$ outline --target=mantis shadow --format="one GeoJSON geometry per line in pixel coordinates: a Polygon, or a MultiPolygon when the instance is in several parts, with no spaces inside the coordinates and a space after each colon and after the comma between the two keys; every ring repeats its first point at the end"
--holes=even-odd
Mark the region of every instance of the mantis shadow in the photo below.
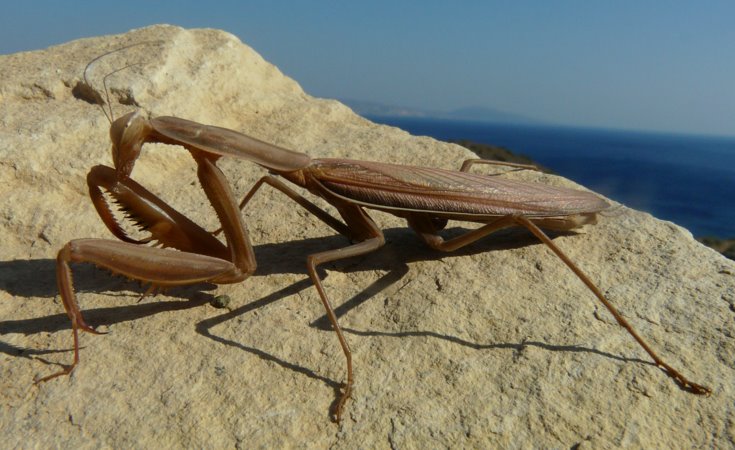
{"type": "MultiPolygon", "coordinates": [[[[370,254],[355,258],[358,262],[339,261],[328,266],[330,270],[345,272],[375,270],[385,272],[381,277],[352,297],[333,308],[338,319],[400,281],[409,272],[408,263],[415,261],[436,260],[502,249],[518,248],[539,242],[529,233],[512,231],[502,235],[500,239],[480,241],[455,252],[443,253],[426,248],[416,238],[414,244],[405,236],[414,234],[404,229],[385,230],[386,246],[370,254]]],[[[217,335],[211,331],[213,327],[305,290],[313,285],[310,279],[306,278],[262,298],[222,314],[197,323],[196,328],[198,333],[225,345],[237,348],[321,382],[335,390],[335,402],[339,401],[341,384],[310,369],[284,360],[263,351],[217,335]]],[[[475,343],[458,337],[430,331],[417,331],[390,332],[352,329],[343,327],[344,332],[364,337],[378,336],[399,338],[416,337],[431,337],[478,350],[510,349],[520,354],[529,346],[537,347],[547,351],[588,353],[619,361],[640,363],[651,365],[656,364],[637,358],[629,358],[577,345],[556,345],[534,341],[524,341],[517,343],[475,343]]],[[[255,249],[259,261],[268,261],[266,253],[272,258],[284,261],[286,265],[268,264],[269,268],[279,267],[278,273],[303,273],[305,256],[332,248],[338,237],[316,239],[308,239],[300,242],[299,249],[300,258],[289,251],[294,247],[289,246],[284,248],[282,244],[266,244],[255,249]],[[261,259],[260,251],[265,253],[261,259]]],[[[319,330],[331,332],[332,328],[326,314],[311,322],[310,326],[319,330]]],[[[463,230],[449,230],[455,234],[462,234],[463,230]]],[[[326,274],[322,268],[319,275],[324,279],[326,274]]],[[[335,353],[339,358],[339,351],[335,345],[335,353]]],[[[558,233],[554,235],[575,233],[558,233]]]]}
{"type": "MultiPolygon", "coordinates": [[[[506,230],[451,253],[438,252],[423,245],[409,229],[396,228],[384,230],[386,245],[373,253],[359,257],[327,264],[320,268],[320,277],[326,278],[327,270],[348,272],[372,270],[386,272],[380,278],[351,298],[341,303],[334,311],[339,319],[389,287],[399,282],[408,272],[408,264],[415,261],[438,260],[492,251],[518,248],[540,243],[524,230],[506,230]]],[[[211,283],[169,289],[167,295],[180,298],[180,301],[159,301],[85,310],[84,314],[90,324],[111,326],[115,324],[139,319],[159,313],[199,307],[212,301],[215,295],[205,292],[216,288],[211,283]]],[[[251,312],[312,287],[311,279],[306,278],[267,296],[196,324],[196,332],[221,344],[235,347],[326,384],[338,392],[341,384],[321,375],[310,369],[282,359],[263,351],[213,334],[210,329],[221,323],[251,312]]],[[[257,276],[306,272],[306,257],[311,254],[345,246],[347,242],[342,236],[327,236],[296,241],[259,245],[254,248],[258,262],[257,276]]],[[[14,296],[47,298],[56,296],[55,271],[56,261],[51,259],[0,261],[0,289],[14,296]]],[[[348,333],[365,336],[387,336],[399,338],[420,336],[437,338],[476,349],[489,349],[510,348],[519,351],[530,345],[553,351],[587,352],[622,361],[647,362],[637,359],[629,359],[592,349],[575,346],[557,346],[535,342],[480,344],[430,331],[387,332],[344,329],[348,333]]],[[[145,289],[131,281],[112,276],[95,268],[90,264],[74,264],[75,286],[78,293],[91,292],[112,292],[117,296],[129,296],[129,291],[144,293],[145,289]]],[[[29,319],[0,321],[0,334],[19,333],[27,335],[72,329],[67,314],[61,314],[29,319]]],[[[39,355],[70,350],[41,350],[27,349],[0,342],[0,352],[17,357],[40,359],[39,355]]],[[[325,314],[309,325],[320,330],[332,330],[325,314]]],[[[444,230],[447,239],[465,232],[461,227],[444,230]]]]}
{"type": "MultiPolygon", "coordinates": [[[[15,320],[11,319],[0,320],[0,335],[13,334],[34,335],[40,333],[51,333],[71,329],[71,324],[60,303],[56,283],[56,259],[37,259],[35,260],[16,260],[0,262],[0,289],[15,297],[24,297],[31,301],[52,299],[59,307],[60,313],[46,316],[15,320]]],[[[182,299],[175,301],[140,302],[130,305],[87,309],[83,311],[86,320],[94,326],[104,325],[109,326],[119,323],[136,320],[162,312],[182,310],[200,306],[212,301],[215,296],[205,291],[216,289],[215,285],[203,283],[198,285],[179,287],[167,291],[168,296],[182,299]]],[[[134,295],[141,298],[147,290],[138,283],[96,268],[91,264],[74,264],[74,277],[75,289],[78,294],[91,293],[106,293],[111,296],[129,298],[134,295]]],[[[43,350],[21,347],[0,341],[0,352],[11,356],[38,360],[54,365],[36,356],[71,351],[71,349],[43,350]]]]}

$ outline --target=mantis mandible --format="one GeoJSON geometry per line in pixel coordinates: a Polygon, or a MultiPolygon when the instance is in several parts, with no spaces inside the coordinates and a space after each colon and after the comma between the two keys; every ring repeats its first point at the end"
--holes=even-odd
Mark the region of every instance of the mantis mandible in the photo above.
{"type": "Polygon", "coordinates": [[[257,269],[254,252],[240,211],[264,184],[280,191],[351,242],[345,247],[313,254],[307,257],[306,267],[337,337],[346,361],[346,384],[333,409],[333,420],[339,421],[354,384],[352,354],[317,271],[319,265],[374,252],[385,244],[383,233],[365,209],[378,210],[403,218],[425,244],[438,251],[451,252],[505,228],[525,227],[565,263],[649,355],[655,363],[683,389],[698,395],[710,395],[710,388],[692,382],[660,358],[608,300],[591,280],[542,230],[568,231],[596,222],[597,214],[609,207],[607,202],[591,192],[514,180],[468,172],[473,164],[508,164],[482,160],[467,160],[459,171],[344,159],[312,159],[307,155],[263,142],[232,130],[202,124],[175,117],[148,118],[138,111],[111,121],[110,131],[114,168],[99,166],[92,168],[87,179],[92,201],[103,222],[120,241],[97,239],[81,239],[70,241],[59,251],[57,259],[57,281],[63,304],[71,321],[74,344],[74,362],[59,372],[40,379],[37,383],[71,373],[79,362],[79,330],[100,334],[85,322],[76,300],[69,263],[87,262],[153,286],[167,287],[207,282],[221,284],[242,282],[257,269]],[[206,231],[130,178],[144,143],[163,143],[181,146],[190,152],[198,168],[198,178],[219,219],[226,245],[216,237],[216,233],[206,231]],[[239,205],[225,177],[216,164],[220,157],[233,157],[251,161],[269,170],[250,190],[239,205]],[[139,240],[131,238],[115,217],[103,192],[107,193],[126,213],[126,217],[150,235],[139,240]],[[450,219],[478,223],[479,227],[446,241],[439,234],[450,219]],[[335,207],[342,220],[337,219],[290,187],[284,180],[303,188],[335,207]]]}

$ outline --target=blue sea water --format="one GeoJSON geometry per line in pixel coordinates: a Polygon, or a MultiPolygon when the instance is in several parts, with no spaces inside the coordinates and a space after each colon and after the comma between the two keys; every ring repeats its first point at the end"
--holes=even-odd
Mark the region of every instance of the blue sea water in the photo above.
{"type": "Polygon", "coordinates": [[[639,132],[583,128],[497,124],[435,119],[396,117],[368,117],[373,121],[401,128],[415,135],[424,135],[447,141],[464,139],[486,144],[502,146],[516,153],[523,154],[561,175],[628,206],[651,213],[656,217],[674,222],[688,229],[696,236],[735,237],[735,138],[639,132]]]}

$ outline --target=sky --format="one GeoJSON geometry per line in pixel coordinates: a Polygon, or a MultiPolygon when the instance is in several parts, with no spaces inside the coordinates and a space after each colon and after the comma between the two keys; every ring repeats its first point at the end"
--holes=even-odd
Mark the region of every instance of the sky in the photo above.
{"type": "Polygon", "coordinates": [[[0,54],[39,49],[84,37],[118,33],[161,22],[189,28],[219,28],[234,34],[315,96],[361,100],[414,108],[445,111],[470,106],[488,107],[555,124],[579,126],[735,136],[735,1],[722,1],[564,1],[404,1],[400,0],[342,1],[137,1],[113,2],[31,0],[7,4],[0,20],[0,54]]]}

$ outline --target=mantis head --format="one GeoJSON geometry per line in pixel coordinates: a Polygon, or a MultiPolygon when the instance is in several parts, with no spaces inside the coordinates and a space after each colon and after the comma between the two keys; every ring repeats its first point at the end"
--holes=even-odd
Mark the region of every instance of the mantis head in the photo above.
{"type": "Polygon", "coordinates": [[[115,120],[112,124],[110,130],[110,135],[112,143],[112,157],[117,175],[120,180],[125,180],[130,176],[141,151],[141,147],[152,130],[148,119],[142,115],[139,110],[125,115],[115,120]]]}

